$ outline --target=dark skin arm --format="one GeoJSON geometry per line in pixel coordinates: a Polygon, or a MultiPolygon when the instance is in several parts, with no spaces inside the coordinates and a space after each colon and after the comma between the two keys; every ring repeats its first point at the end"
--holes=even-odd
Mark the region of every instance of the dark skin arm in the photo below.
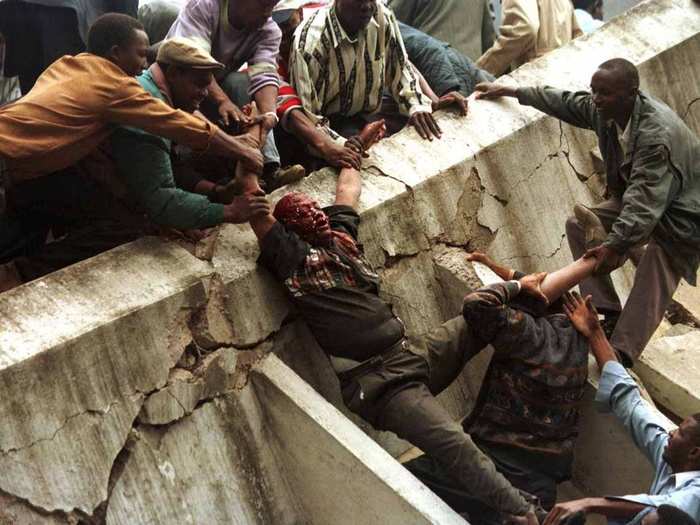
{"type": "Polygon", "coordinates": [[[341,168],[349,168],[360,169],[361,165],[361,154],[354,148],[345,146],[341,146],[333,141],[328,135],[318,130],[311,120],[299,109],[293,109],[288,117],[288,125],[291,132],[297,137],[305,143],[314,147],[331,166],[341,168]]]}
{"type": "Polygon", "coordinates": [[[492,100],[504,97],[510,97],[517,98],[517,88],[511,86],[507,86],[494,83],[485,82],[475,85],[476,96],[475,94],[476,99],[492,100]]]}
{"type": "Polygon", "coordinates": [[[515,270],[500,265],[494,261],[487,255],[481,252],[473,252],[467,254],[467,260],[479,262],[491,269],[495,274],[505,281],[512,280],[515,273],[515,270]]]}
{"type": "Polygon", "coordinates": [[[629,520],[641,511],[647,507],[639,503],[622,500],[616,500],[604,498],[584,498],[555,505],[546,518],[543,525],[557,525],[577,512],[583,511],[586,514],[600,514],[608,518],[629,520]]]}
{"type": "Polygon", "coordinates": [[[567,292],[563,298],[565,311],[572,324],[578,332],[588,339],[592,352],[601,371],[607,362],[612,361],[617,361],[617,357],[604,332],[598,319],[598,314],[592,303],[592,296],[588,295],[585,300],[576,292],[567,292]]]}
{"type": "Polygon", "coordinates": [[[213,78],[209,88],[209,98],[217,105],[221,124],[226,127],[235,122],[242,126],[251,124],[251,118],[244,114],[242,110],[231,101],[215,79],[213,78]]]}

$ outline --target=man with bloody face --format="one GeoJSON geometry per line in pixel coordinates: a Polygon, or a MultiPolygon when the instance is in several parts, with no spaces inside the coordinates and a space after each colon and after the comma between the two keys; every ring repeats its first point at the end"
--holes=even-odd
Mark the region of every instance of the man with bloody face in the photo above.
{"type": "MultiPolygon", "coordinates": [[[[580,260],[555,273],[530,275],[482,289],[465,302],[465,312],[437,328],[421,340],[408,342],[402,321],[393,313],[391,305],[379,296],[380,278],[365,258],[357,241],[360,218],[356,210],[361,190],[360,174],[356,169],[346,168],[339,173],[334,204],[323,209],[310,196],[300,193],[289,193],[279,201],[272,214],[252,218],[250,222],[260,244],[259,263],[270,271],[283,286],[320,346],[328,354],[351,362],[348,369],[336,367],[344,401],[349,408],[378,429],[392,431],[433,457],[461,489],[514,522],[526,524],[536,523],[532,503],[503,476],[457,421],[453,420],[435,397],[456,379],[467,362],[489,344],[500,345],[495,334],[508,333],[506,345],[529,346],[522,339],[539,330],[534,324],[547,331],[558,330],[545,321],[535,321],[532,316],[518,313],[505,306],[512,299],[552,300],[592,271],[594,260],[580,260]]],[[[558,346],[558,353],[570,359],[565,368],[576,367],[585,383],[587,345],[569,325],[567,344],[558,346]]],[[[358,140],[366,149],[382,131],[374,122],[359,135],[358,140]]],[[[546,354],[553,349],[539,348],[537,341],[531,343],[530,352],[546,354]]],[[[568,383],[566,387],[577,388],[584,383],[568,383]]],[[[559,337],[541,337],[547,341],[558,341],[559,337]]]]}
{"type": "Polygon", "coordinates": [[[700,259],[700,139],[670,107],[639,90],[639,76],[636,67],[625,59],[617,58],[602,63],[590,79],[591,92],[572,92],[546,87],[513,87],[487,83],[477,86],[478,98],[516,97],[521,104],[528,105],[575,126],[592,130],[597,134],[607,178],[607,199],[589,210],[581,206],[567,222],[566,231],[572,255],[597,258],[595,277],[584,281],[581,289],[584,294],[591,294],[598,309],[605,317],[605,325],[613,346],[627,366],[640,355],[663,317],[681,278],[695,287],[700,259]],[[624,310],[608,274],[623,264],[629,257],[638,265],[634,282],[624,310]],[[596,228],[604,233],[594,239],[588,234],[596,228]]]}

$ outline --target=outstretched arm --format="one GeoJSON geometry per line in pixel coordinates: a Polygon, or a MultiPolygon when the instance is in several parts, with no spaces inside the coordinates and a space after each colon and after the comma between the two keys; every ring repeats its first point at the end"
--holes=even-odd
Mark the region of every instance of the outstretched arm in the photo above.
{"type": "Polygon", "coordinates": [[[542,525],[557,525],[564,522],[578,512],[589,514],[593,513],[602,515],[612,519],[630,520],[647,506],[636,502],[619,499],[610,499],[601,497],[599,498],[585,498],[558,504],[551,510],[542,525]]]}

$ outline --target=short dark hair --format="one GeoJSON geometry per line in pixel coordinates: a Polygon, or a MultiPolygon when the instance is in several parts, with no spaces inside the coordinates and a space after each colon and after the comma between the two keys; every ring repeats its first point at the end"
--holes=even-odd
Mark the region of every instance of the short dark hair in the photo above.
{"type": "Polygon", "coordinates": [[[683,511],[673,506],[664,504],[659,506],[657,509],[658,519],[658,525],[697,525],[696,521],[689,515],[683,511]]]}
{"type": "Polygon", "coordinates": [[[621,58],[613,58],[615,59],[608,60],[599,65],[599,69],[610,71],[614,71],[620,74],[630,89],[639,89],[639,74],[635,65],[628,60],[621,58]]]}
{"type": "Polygon", "coordinates": [[[574,5],[575,9],[579,9],[587,11],[597,4],[601,2],[603,0],[573,0],[574,5]]]}
{"type": "Polygon", "coordinates": [[[139,30],[143,31],[145,27],[137,20],[127,15],[116,13],[108,13],[101,16],[93,23],[88,32],[87,45],[87,51],[98,56],[107,57],[113,46],[125,46],[130,40],[134,38],[134,32],[139,30]]]}

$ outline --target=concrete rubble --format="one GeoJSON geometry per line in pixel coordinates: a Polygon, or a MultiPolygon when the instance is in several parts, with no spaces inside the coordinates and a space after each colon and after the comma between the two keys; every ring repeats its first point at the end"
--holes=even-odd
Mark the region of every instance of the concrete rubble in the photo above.
{"type": "MultiPolygon", "coordinates": [[[[394,461],[411,447],[394,436],[372,430],[343,408],[332,367],[269,274],[256,265],[257,243],[247,225],[225,227],[193,252],[170,242],[148,237],[0,295],[0,523],[440,523],[464,522],[394,461]]],[[[482,267],[465,264],[464,249],[486,249],[496,259],[523,270],[552,270],[571,260],[562,227],[575,202],[592,203],[602,196],[600,173],[596,169],[595,137],[512,102],[472,102],[468,119],[447,112],[439,116],[444,139],[427,143],[409,129],[375,147],[363,173],[361,242],[383,277],[382,291],[415,337],[457,314],[463,293],[494,277],[482,267]]],[[[622,55],[639,64],[643,88],[666,101],[700,132],[700,8],[690,0],[653,0],[639,5],[625,16],[504,78],[503,82],[585,88],[597,63],[622,55]]],[[[574,482],[588,494],[643,490],[650,472],[615,422],[595,412],[587,402],[574,482]]],[[[698,330],[674,328],[655,339],[637,369],[655,400],[679,416],[699,409],[697,375],[689,365],[698,349],[698,330]]],[[[440,398],[456,419],[471,409],[490,355],[485,351],[440,398]]],[[[329,205],[336,185],[333,170],[323,170],[294,185],[329,205]]],[[[676,300],[697,317],[698,290],[683,287],[676,300]]],[[[618,285],[630,287],[631,267],[615,274],[618,285]]]]}

